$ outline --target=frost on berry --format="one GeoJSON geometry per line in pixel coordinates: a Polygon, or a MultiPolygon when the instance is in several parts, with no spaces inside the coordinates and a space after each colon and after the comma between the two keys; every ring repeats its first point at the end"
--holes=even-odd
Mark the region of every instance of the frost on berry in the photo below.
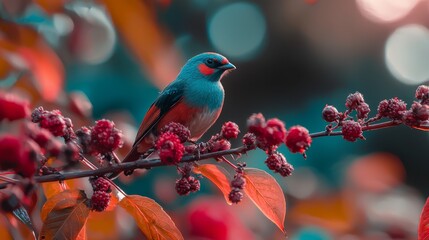
{"type": "Polygon", "coordinates": [[[415,126],[419,124],[420,122],[416,117],[415,113],[411,110],[410,110],[403,112],[402,120],[405,125],[410,126],[415,126]]]}
{"type": "Polygon", "coordinates": [[[96,177],[98,178],[90,179],[90,181],[94,191],[98,191],[109,192],[111,191],[111,186],[109,181],[102,177],[96,177]]]}
{"type": "Polygon", "coordinates": [[[2,119],[8,119],[6,120],[12,121],[25,118],[30,116],[30,113],[29,102],[15,95],[10,93],[0,92],[0,121],[4,120],[2,119]]]}
{"type": "Polygon", "coordinates": [[[166,164],[174,164],[179,163],[184,153],[185,149],[178,136],[174,134],[169,132],[164,132],[166,133],[161,134],[158,139],[156,143],[156,148],[159,152],[159,156],[161,161],[166,164]]]}
{"type": "Polygon", "coordinates": [[[196,192],[200,190],[200,181],[197,179],[191,176],[188,176],[187,179],[190,186],[190,192],[196,192]]]}
{"type": "Polygon", "coordinates": [[[231,144],[228,140],[224,139],[220,139],[213,141],[209,141],[208,144],[209,145],[208,147],[210,152],[215,152],[220,151],[227,150],[231,148],[231,144]]]}
{"type": "Polygon", "coordinates": [[[429,119],[429,105],[423,105],[417,102],[414,102],[412,105],[411,109],[413,113],[415,116],[415,118],[421,121],[425,121],[429,119]]]}
{"type": "Polygon", "coordinates": [[[244,178],[242,173],[236,173],[233,180],[231,182],[231,187],[234,188],[240,189],[244,189],[244,187],[246,183],[246,182],[245,178],[244,178]]]}
{"type": "Polygon", "coordinates": [[[267,121],[266,124],[264,136],[268,146],[276,146],[284,142],[285,140],[286,135],[286,131],[285,124],[280,120],[276,118],[272,118],[267,121]]]}
{"type": "Polygon", "coordinates": [[[64,136],[66,133],[67,126],[66,122],[61,114],[62,113],[58,110],[55,110],[51,111],[45,111],[41,114],[39,123],[40,127],[44,128],[48,130],[55,136],[64,136]]]}
{"type": "Polygon", "coordinates": [[[241,202],[242,198],[243,198],[243,194],[240,189],[236,188],[233,188],[229,194],[228,197],[231,202],[236,204],[240,202],[241,202]]]}
{"type": "Polygon", "coordinates": [[[265,161],[265,163],[270,170],[277,171],[279,170],[283,163],[286,163],[286,160],[282,153],[275,152],[273,153],[271,153],[265,161]]]}
{"type": "Polygon", "coordinates": [[[340,116],[340,114],[336,108],[334,106],[330,105],[326,105],[323,110],[322,112],[322,116],[325,121],[329,122],[333,122],[338,120],[340,116]]]}
{"type": "Polygon", "coordinates": [[[357,115],[358,119],[365,119],[367,118],[370,111],[370,108],[368,104],[364,102],[365,103],[363,103],[356,107],[357,115]]]}
{"type": "Polygon", "coordinates": [[[243,144],[247,147],[248,150],[252,150],[256,148],[257,139],[255,135],[255,134],[249,132],[244,135],[242,140],[243,144]]]}
{"type": "Polygon", "coordinates": [[[102,119],[103,120],[96,121],[96,125],[92,128],[91,135],[91,145],[97,152],[102,153],[106,153],[114,151],[118,148],[122,147],[123,143],[122,136],[122,132],[116,128],[114,123],[110,120],[102,119]]]}
{"type": "Polygon", "coordinates": [[[353,110],[357,108],[360,105],[365,102],[362,94],[358,92],[355,92],[355,93],[348,95],[345,105],[348,109],[353,110]]]}
{"type": "Polygon", "coordinates": [[[111,196],[110,193],[103,191],[94,191],[94,192],[91,198],[91,210],[97,211],[100,212],[104,211],[108,206],[110,201],[111,196]]]}
{"type": "Polygon", "coordinates": [[[248,118],[247,123],[248,130],[250,133],[254,133],[257,137],[258,136],[264,133],[264,131],[266,123],[264,116],[260,113],[257,113],[253,114],[248,118]]]}
{"type": "Polygon", "coordinates": [[[342,122],[342,131],[343,137],[345,140],[353,142],[357,140],[355,139],[361,138],[359,139],[364,139],[362,133],[362,128],[360,124],[359,123],[352,120],[347,120],[342,122]]]}
{"type": "Polygon", "coordinates": [[[236,123],[229,121],[227,122],[225,122],[222,127],[221,132],[222,137],[227,138],[225,139],[237,138],[240,132],[238,125],[236,123]]]}
{"type": "Polygon", "coordinates": [[[174,122],[170,122],[170,123],[164,126],[161,130],[161,134],[164,133],[169,132],[177,135],[182,143],[183,143],[189,140],[191,134],[189,129],[183,125],[179,123],[174,122]]]}
{"type": "Polygon", "coordinates": [[[287,163],[283,163],[279,169],[277,171],[280,175],[284,177],[288,177],[288,176],[292,175],[292,174],[294,170],[293,166],[289,163],[285,162],[287,163]]]}
{"type": "Polygon", "coordinates": [[[307,129],[304,127],[298,125],[290,128],[286,137],[286,139],[285,143],[289,150],[293,153],[304,153],[311,145],[312,139],[307,129]]]}
{"type": "Polygon", "coordinates": [[[429,86],[424,85],[420,85],[416,90],[415,97],[416,99],[424,101],[428,99],[429,99],[429,86]]]}
{"type": "Polygon", "coordinates": [[[395,98],[390,99],[388,100],[384,100],[379,103],[378,110],[378,114],[376,114],[380,117],[387,117],[394,120],[399,120],[402,118],[402,114],[407,110],[405,102],[395,97],[395,98]]]}
{"type": "Polygon", "coordinates": [[[176,181],[176,185],[175,188],[177,193],[182,196],[184,195],[188,195],[191,191],[191,184],[189,182],[187,177],[182,177],[176,181]]]}

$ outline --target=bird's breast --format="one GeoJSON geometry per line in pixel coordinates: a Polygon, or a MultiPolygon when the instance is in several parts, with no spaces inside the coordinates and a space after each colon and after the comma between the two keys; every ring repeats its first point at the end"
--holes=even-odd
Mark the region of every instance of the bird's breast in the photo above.
{"type": "Polygon", "coordinates": [[[219,110],[221,109],[215,110],[210,110],[209,108],[205,108],[198,112],[197,112],[189,123],[189,127],[191,134],[191,140],[195,141],[199,139],[215,122],[219,116],[221,111],[219,110]]]}

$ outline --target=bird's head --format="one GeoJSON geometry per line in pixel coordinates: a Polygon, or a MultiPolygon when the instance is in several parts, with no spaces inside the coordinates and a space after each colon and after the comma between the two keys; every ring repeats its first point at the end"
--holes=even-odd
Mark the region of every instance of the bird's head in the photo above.
{"type": "Polygon", "coordinates": [[[225,73],[233,70],[237,68],[229,62],[227,58],[217,53],[207,52],[195,56],[188,60],[188,61],[184,66],[180,74],[183,75],[191,76],[206,79],[212,81],[219,81],[224,73],[225,73]]]}

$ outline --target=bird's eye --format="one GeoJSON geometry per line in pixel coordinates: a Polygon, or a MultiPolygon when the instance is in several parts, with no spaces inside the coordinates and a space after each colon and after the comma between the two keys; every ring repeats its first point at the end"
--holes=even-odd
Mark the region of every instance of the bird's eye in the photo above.
{"type": "Polygon", "coordinates": [[[214,60],[210,58],[206,60],[206,62],[208,65],[212,65],[214,62],[214,60]]]}

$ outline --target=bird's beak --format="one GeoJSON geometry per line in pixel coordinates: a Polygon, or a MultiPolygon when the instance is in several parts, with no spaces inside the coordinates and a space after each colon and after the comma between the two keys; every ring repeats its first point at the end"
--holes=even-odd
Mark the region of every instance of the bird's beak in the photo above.
{"type": "Polygon", "coordinates": [[[225,64],[221,66],[217,67],[218,69],[227,70],[233,70],[237,68],[232,64],[228,62],[228,63],[225,64]]]}

